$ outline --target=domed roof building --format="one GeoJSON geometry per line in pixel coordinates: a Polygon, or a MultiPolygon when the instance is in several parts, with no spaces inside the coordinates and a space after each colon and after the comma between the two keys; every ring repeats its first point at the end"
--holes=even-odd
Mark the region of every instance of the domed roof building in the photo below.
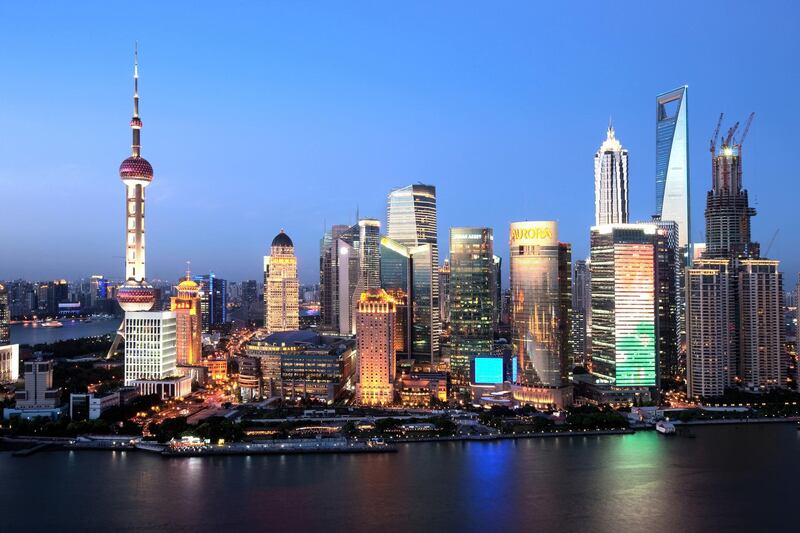
{"type": "Polygon", "coordinates": [[[299,284],[297,276],[297,261],[292,240],[282,229],[272,241],[270,255],[264,257],[264,325],[268,333],[299,330],[299,284]]]}
{"type": "Polygon", "coordinates": [[[279,233],[275,236],[271,244],[272,248],[278,247],[293,248],[293,242],[282,228],[279,233]]]}

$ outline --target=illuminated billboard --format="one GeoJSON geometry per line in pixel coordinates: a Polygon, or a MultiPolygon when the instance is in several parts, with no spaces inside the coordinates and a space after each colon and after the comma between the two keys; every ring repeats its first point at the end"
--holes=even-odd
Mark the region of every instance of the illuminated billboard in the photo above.
{"type": "Polygon", "coordinates": [[[478,384],[496,384],[503,383],[504,379],[504,363],[503,358],[497,357],[476,357],[474,361],[474,378],[473,383],[478,384]]]}
{"type": "Polygon", "coordinates": [[[512,223],[510,227],[510,246],[553,246],[558,244],[557,222],[553,221],[526,221],[512,223]]]}

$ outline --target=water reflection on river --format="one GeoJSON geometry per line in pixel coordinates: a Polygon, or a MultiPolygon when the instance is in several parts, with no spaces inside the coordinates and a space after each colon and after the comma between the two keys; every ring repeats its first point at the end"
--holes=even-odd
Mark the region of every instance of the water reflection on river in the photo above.
{"type": "Polygon", "coordinates": [[[0,501],[4,502],[3,524],[12,531],[24,526],[30,530],[226,531],[439,531],[718,531],[795,529],[791,512],[797,477],[800,472],[800,444],[793,424],[696,428],[696,439],[662,437],[653,432],[622,436],[579,437],[474,443],[434,443],[401,445],[397,454],[224,457],[169,459],[137,452],[46,452],[23,459],[0,453],[0,501]]]}

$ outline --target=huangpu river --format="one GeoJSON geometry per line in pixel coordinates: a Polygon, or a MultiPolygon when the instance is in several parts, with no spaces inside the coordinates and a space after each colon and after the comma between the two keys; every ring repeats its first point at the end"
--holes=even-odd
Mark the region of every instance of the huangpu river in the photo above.
{"type": "Polygon", "coordinates": [[[403,444],[395,454],[166,458],[141,452],[65,451],[44,452],[23,458],[0,452],[2,528],[8,531],[128,531],[132,532],[263,531],[352,531],[357,532],[434,531],[627,532],[796,531],[797,480],[800,475],[800,438],[793,424],[693,427],[696,438],[664,437],[650,431],[624,436],[595,436],[487,442],[403,444]]]}
{"type": "Polygon", "coordinates": [[[110,317],[108,318],[94,318],[89,322],[67,319],[60,319],[61,327],[44,327],[38,324],[12,324],[10,334],[12,343],[33,345],[87,337],[98,336],[116,332],[122,319],[118,317],[110,317]]]}

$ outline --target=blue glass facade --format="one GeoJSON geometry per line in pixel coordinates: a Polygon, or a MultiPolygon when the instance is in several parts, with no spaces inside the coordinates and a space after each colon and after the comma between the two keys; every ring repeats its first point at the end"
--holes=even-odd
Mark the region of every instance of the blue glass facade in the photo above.
{"type": "Polygon", "coordinates": [[[688,247],[691,233],[690,219],[688,129],[688,87],[684,86],[657,96],[656,149],[656,213],[660,220],[677,222],[679,232],[679,246],[688,247]]]}

